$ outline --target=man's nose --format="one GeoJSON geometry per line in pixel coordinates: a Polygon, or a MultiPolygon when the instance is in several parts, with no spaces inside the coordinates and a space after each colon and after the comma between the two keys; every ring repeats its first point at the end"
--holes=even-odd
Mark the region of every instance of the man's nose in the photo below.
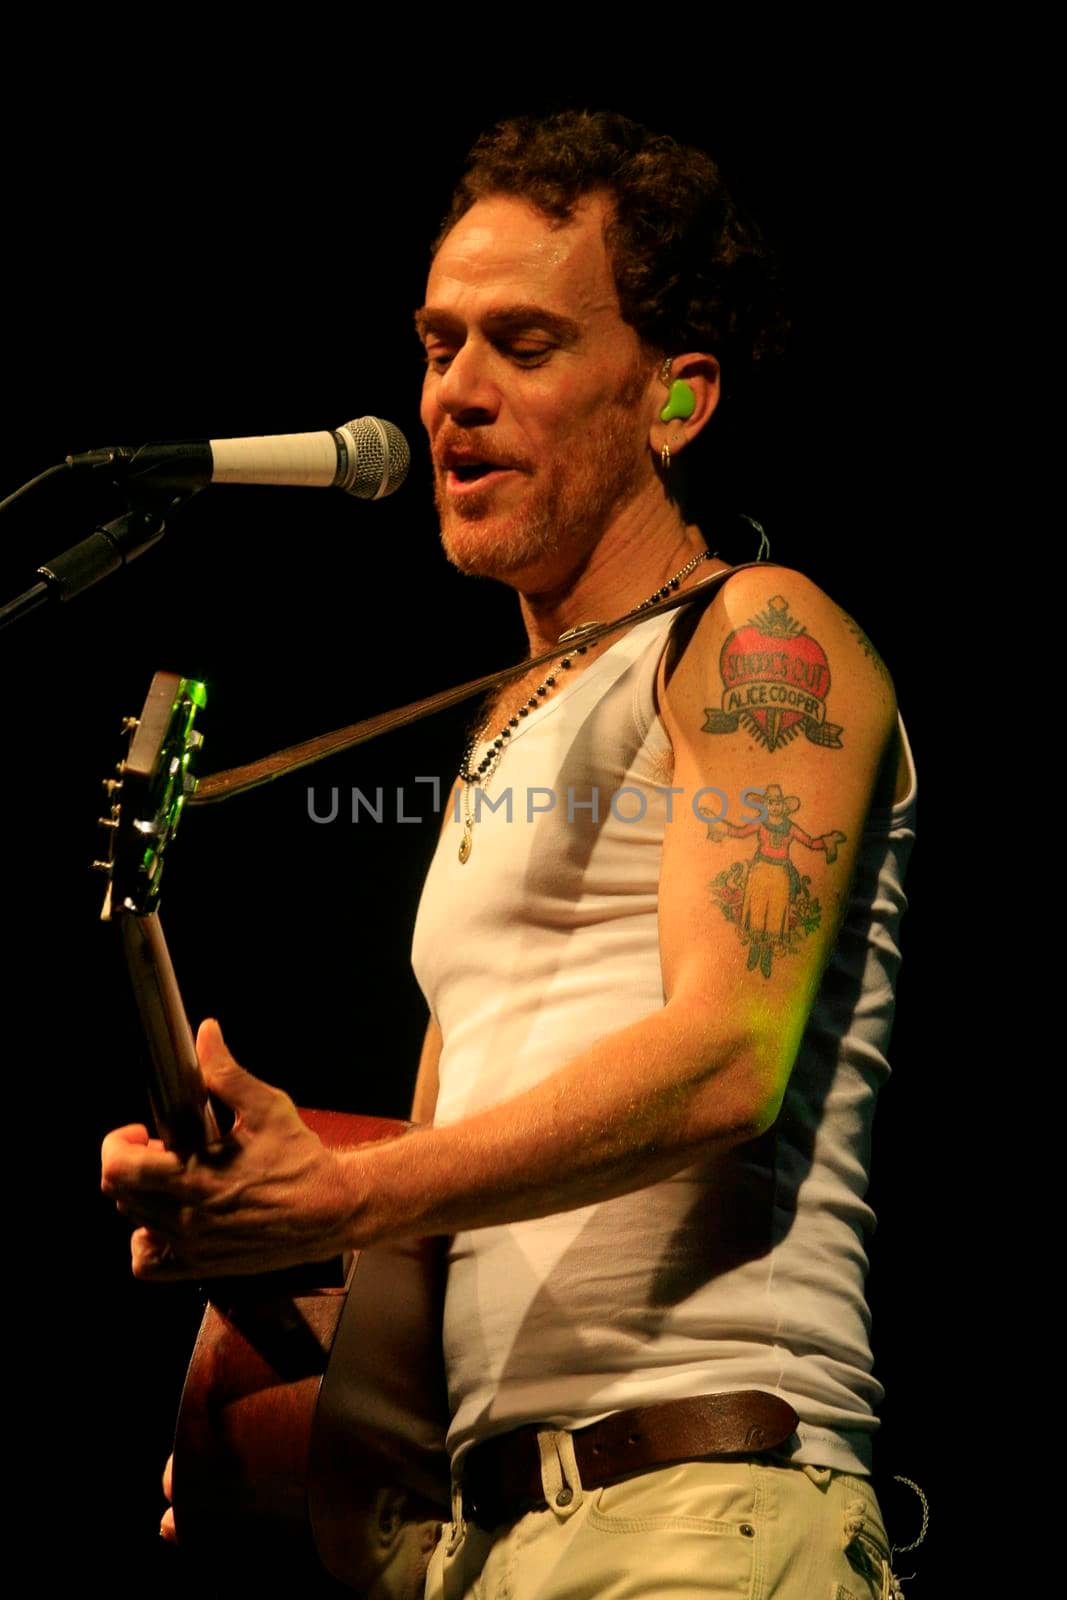
{"type": "Polygon", "coordinates": [[[468,425],[494,420],[499,411],[500,395],[492,373],[492,352],[469,340],[454,354],[437,387],[436,400],[441,409],[456,422],[468,425]]]}

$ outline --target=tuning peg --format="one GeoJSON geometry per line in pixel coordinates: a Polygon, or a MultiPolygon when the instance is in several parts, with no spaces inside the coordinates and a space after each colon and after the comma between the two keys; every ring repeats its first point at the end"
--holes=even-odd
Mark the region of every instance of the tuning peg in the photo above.
{"type": "Polygon", "coordinates": [[[203,733],[199,730],[194,729],[189,731],[186,737],[186,745],[187,751],[198,749],[202,746],[204,737],[203,733]]]}
{"type": "Polygon", "coordinates": [[[132,716],[127,716],[122,719],[121,732],[126,733],[135,731],[139,726],[140,719],[132,716]]]}
{"type": "Polygon", "coordinates": [[[110,875],[112,868],[112,863],[107,861],[93,860],[90,865],[92,870],[101,872],[110,875]]]}
{"type": "Polygon", "coordinates": [[[104,828],[111,829],[116,829],[120,826],[118,820],[113,817],[102,817],[97,819],[98,825],[104,828]]]}
{"type": "Polygon", "coordinates": [[[102,786],[106,795],[110,798],[123,789],[123,785],[121,779],[108,778],[102,781],[102,786]]]}

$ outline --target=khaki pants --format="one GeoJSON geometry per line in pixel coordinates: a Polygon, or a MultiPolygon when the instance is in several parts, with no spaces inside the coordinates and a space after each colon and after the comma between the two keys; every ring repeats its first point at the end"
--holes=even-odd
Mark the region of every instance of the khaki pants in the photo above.
{"type": "Polygon", "coordinates": [[[889,1600],[899,1592],[890,1572],[888,1547],[877,1503],[867,1480],[824,1468],[776,1466],[757,1460],[682,1463],[635,1476],[602,1488],[582,1489],[567,1433],[542,1432],[542,1476],[549,1507],[489,1532],[463,1521],[458,1508],[432,1559],[426,1583],[426,1600],[645,1600],[889,1600]]]}

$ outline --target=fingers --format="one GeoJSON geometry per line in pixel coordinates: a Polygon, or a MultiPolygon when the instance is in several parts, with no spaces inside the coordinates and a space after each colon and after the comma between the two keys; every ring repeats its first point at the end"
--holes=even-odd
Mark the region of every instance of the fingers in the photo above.
{"type": "Polygon", "coordinates": [[[131,1263],[134,1277],[148,1281],[179,1281],[203,1276],[203,1268],[199,1266],[182,1267],[175,1254],[171,1241],[158,1231],[147,1227],[141,1227],[135,1230],[131,1238],[131,1263]]]}
{"type": "Polygon", "coordinates": [[[144,1125],[136,1124],[115,1130],[104,1139],[101,1150],[102,1189],[105,1194],[118,1195],[130,1190],[163,1190],[184,1171],[184,1164],[176,1154],[165,1150],[161,1141],[150,1138],[144,1125]]]}
{"type": "Polygon", "coordinates": [[[156,1227],[137,1228],[131,1237],[131,1263],[134,1277],[142,1281],[161,1282],[198,1282],[208,1278],[245,1276],[299,1263],[309,1258],[305,1252],[281,1257],[271,1246],[264,1248],[260,1239],[244,1235],[236,1243],[228,1237],[216,1237],[209,1234],[190,1235],[179,1226],[172,1235],[156,1227]]]}
{"type": "Polygon", "coordinates": [[[112,1139],[133,1145],[147,1146],[151,1141],[148,1130],[143,1124],[130,1124],[114,1130],[107,1137],[105,1144],[112,1139]]]}
{"type": "MultiPolygon", "coordinates": [[[[160,1522],[160,1535],[166,1542],[177,1543],[177,1536],[173,1508],[169,1505],[160,1522]]],[[[162,1476],[162,1487],[165,1496],[169,1503],[173,1497],[173,1453],[167,1459],[162,1476]]]]}
{"type": "Polygon", "coordinates": [[[197,1037],[198,1057],[207,1086],[238,1113],[233,1128],[217,1142],[184,1159],[151,1137],[143,1124],[132,1124],[108,1134],[102,1148],[102,1188],[134,1227],[131,1246],[133,1272],[137,1278],[167,1281],[256,1272],[287,1263],[273,1260],[279,1251],[289,1259],[307,1259],[305,1242],[294,1238],[293,1212],[310,1184],[313,1203],[321,1203],[313,1179],[324,1154],[321,1142],[303,1125],[289,1096],[247,1073],[230,1054],[216,1020],[203,1022],[197,1037]]]}
{"type": "Polygon", "coordinates": [[[258,1084],[258,1080],[241,1068],[226,1046],[219,1023],[213,1018],[208,1018],[201,1023],[197,1033],[196,1044],[198,1059],[203,1073],[211,1088],[217,1092],[229,1103],[235,1103],[227,1089],[228,1084],[238,1095],[245,1086],[258,1084]]]}
{"type": "Polygon", "coordinates": [[[166,1195],[151,1196],[142,1191],[127,1193],[112,1191],[111,1197],[118,1213],[136,1227],[149,1227],[169,1239],[177,1238],[182,1228],[182,1217],[191,1211],[179,1198],[166,1195]]]}
{"type": "Polygon", "coordinates": [[[281,1108],[294,1109],[288,1096],[257,1078],[239,1065],[227,1048],[218,1022],[210,1017],[202,1022],[198,1031],[196,1043],[198,1058],[204,1078],[210,1090],[238,1114],[240,1122],[247,1128],[256,1129],[281,1108]]]}

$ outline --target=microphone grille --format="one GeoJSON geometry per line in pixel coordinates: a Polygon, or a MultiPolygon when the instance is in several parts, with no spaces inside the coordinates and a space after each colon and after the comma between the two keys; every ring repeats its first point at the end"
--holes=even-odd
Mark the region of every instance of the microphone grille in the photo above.
{"type": "Polygon", "coordinates": [[[410,450],[405,437],[395,425],[382,419],[368,416],[346,423],[335,432],[347,455],[347,465],[336,485],[360,498],[376,500],[392,493],[404,482],[410,463],[410,450]]]}

